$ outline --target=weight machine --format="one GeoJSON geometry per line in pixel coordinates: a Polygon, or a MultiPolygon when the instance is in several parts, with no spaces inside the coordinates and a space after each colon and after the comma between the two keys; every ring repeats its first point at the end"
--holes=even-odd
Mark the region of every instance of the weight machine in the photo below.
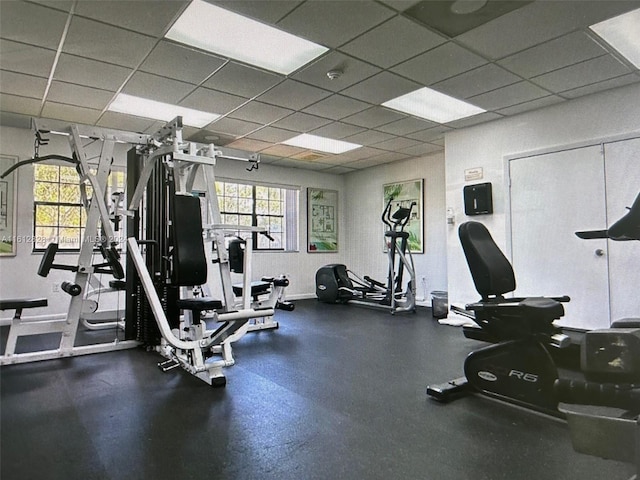
{"type": "Polygon", "coordinates": [[[216,388],[227,383],[222,369],[233,365],[232,344],[250,330],[278,327],[271,319],[276,308],[293,309],[293,305],[283,300],[284,290],[288,284],[286,277],[264,278],[258,282],[251,282],[252,243],[236,237],[236,232],[240,230],[250,234],[269,234],[262,228],[222,224],[215,186],[214,166],[219,158],[249,162],[249,172],[258,168],[259,156],[244,158],[227,155],[213,146],[182,142],[182,119],[178,117],[151,136],[154,142],[130,149],[127,161],[127,190],[133,192],[129,200],[127,227],[127,316],[126,333],[161,354],[166,360],[158,365],[165,371],[180,367],[216,388]],[[208,264],[217,266],[223,299],[210,297],[208,264]],[[199,179],[204,180],[206,209],[203,216],[200,197],[193,194],[194,183],[199,179]],[[242,284],[232,284],[232,271],[243,274],[242,284]],[[213,249],[205,249],[205,244],[211,244],[213,249]]]}
{"type": "Polygon", "coordinates": [[[412,254],[408,244],[409,233],[404,230],[410,219],[412,210],[416,203],[412,201],[408,207],[398,204],[398,208],[392,214],[393,202],[392,196],[387,203],[381,216],[381,220],[387,228],[385,232],[385,239],[387,243],[388,271],[387,283],[385,284],[368,276],[360,277],[342,264],[331,264],[321,267],[316,273],[316,295],[319,300],[328,303],[350,303],[387,309],[393,314],[397,312],[415,312],[416,281],[415,270],[412,254]],[[403,284],[406,273],[409,278],[405,288],[403,284]]]}
{"type": "Polygon", "coordinates": [[[48,160],[58,160],[74,165],[79,176],[81,199],[86,212],[85,229],[76,264],[70,265],[54,263],[59,244],[52,243],[47,246],[38,270],[40,276],[46,277],[52,269],[73,272],[73,281],[63,282],[60,288],[70,296],[66,317],[62,319],[32,320],[22,318],[22,310],[48,306],[47,298],[0,300],[0,310],[16,310],[11,323],[4,352],[0,359],[0,365],[6,365],[132,348],[140,344],[130,338],[119,339],[117,334],[113,341],[88,345],[77,345],[78,328],[85,308],[85,296],[91,274],[99,273],[111,275],[117,280],[125,277],[119,258],[119,254],[105,199],[108,178],[113,160],[114,145],[117,141],[143,145],[148,141],[147,136],[102,128],[73,125],[58,130],[67,135],[72,153],[72,157],[53,155],[38,156],[38,147],[49,143],[43,136],[52,129],[43,123],[34,120],[32,125],[36,133],[36,153],[33,158],[19,162],[10,169],[3,173],[2,178],[18,167],[48,160]],[[60,345],[54,349],[16,353],[17,341],[21,336],[53,334],[61,335],[60,345]],[[102,142],[97,166],[90,165],[87,146],[96,141],[102,142]],[[97,245],[105,261],[93,264],[93,256],[97,245]],[[90,187],[92,195],[87,194],[90,187]]]}

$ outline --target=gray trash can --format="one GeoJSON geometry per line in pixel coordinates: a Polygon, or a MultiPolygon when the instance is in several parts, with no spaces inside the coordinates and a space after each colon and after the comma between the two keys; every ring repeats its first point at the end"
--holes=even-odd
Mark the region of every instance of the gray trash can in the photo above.
{"type": "Polygon", "coordinates": [[[431,294],[432,316],[437,319],[446,318],[448,313],[448,293],[445,291],[432,291],[431,294]]]}

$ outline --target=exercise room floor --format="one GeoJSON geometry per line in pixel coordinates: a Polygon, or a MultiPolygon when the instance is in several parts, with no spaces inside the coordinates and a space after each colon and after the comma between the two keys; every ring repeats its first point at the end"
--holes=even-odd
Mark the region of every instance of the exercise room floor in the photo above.
{"type": "Polygon", "coordinates": [[[227,388],[214,389],[178,368],[164,374],[155,365],[162,357],[140,349],[3,367],[1,371],[1,479],[6,480],[190,479],[299,480],[451,479],[568,480],[627,480],[633,473],[633,466],[574,453],[566,423],[478,396],[464,398],[443,406],[425,396],[425,387],[460,375],[464,356],[478,343],[464,338],[459,328],[437,325],[426,308],[415,313],[395,315],[354,306],[328,305],[312,300],[298,301],[294,312],[277,311],[279,330],[250,333],[233,346],[236,365],[226,370],[227,388]]]}

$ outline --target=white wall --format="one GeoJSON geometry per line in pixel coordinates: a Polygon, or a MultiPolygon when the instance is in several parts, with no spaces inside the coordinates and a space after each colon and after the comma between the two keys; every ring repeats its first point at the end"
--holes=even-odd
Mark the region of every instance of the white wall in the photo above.
{"type": "Polygon", "coordinates": [[[349,268],[361,276],[368,275],[386,283],[387,271],[387,257],[383,250],[383,226],[380,219],[383,207],[383,184],[424,178],[424,254],[414,254],[417,283],[417,297],[424,299],[426,291],[428,300],[430,291],[447,289],[447,276],[445,256],[446,248],[445,207],[445,161],[442,152],[421,158],[392,163],[366,169],[346,175],[345,188],[347,199],[347,210],[342,214],[346,219],[346,255],[345,262],[349,268]]]}
{"type": "Polygon", "coordinates": [[[456,215],[456,224],[447,227],[447,264],[449,301],[463,303],[477,300],[479,296],[474,287],[457,235],[458,225],[472,218],[464,215],[462,191],[465,184],[476,183],[464,181],[464,169],[482,166],[485,176],[480,182],[492,182],[493,192],[494,214],[472,217],[485,224],[498,244],[507,251],[507,216],[506,209],[508,192],[505,176],[505,157],[516,154],[567,145],[595,139],[603,139],[640,130],[640,85],[637,84],[557,104],[543,109],[453,132],[446,135],[446,206],[454,208],[456,215]]]}

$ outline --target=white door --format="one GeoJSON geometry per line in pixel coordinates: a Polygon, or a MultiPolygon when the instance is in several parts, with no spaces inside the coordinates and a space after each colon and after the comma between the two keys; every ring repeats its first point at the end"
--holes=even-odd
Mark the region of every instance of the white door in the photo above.
{"type": "Polygon", "coordinates": [[[601,145],[597,145],[510,160],[511,255],[517,283],[516,296],[571,296],[571,302],[564,304],[565,316],[556,324],[581,329],[607,328],[609,324],[609,290],[607,256],[607,243],[606,239],[582,240],[575,235],[576,231],[601,229],[606,226],[604,164],[601,145]]]}
{"type": "MultiPolygon", "coordinates": [[[[640,191],[640,137],[617,142],[606,143],[604,150],[606,181],[607,213],[607,227],[612,225],[626,213],[626,207],[631,206],[640,191]]],[[[621,242],[609,241],[608,250],[610,293],[610,317],[612,321],[624,318],[640,318],[640,241],[627,241],[621,242]]]]}

